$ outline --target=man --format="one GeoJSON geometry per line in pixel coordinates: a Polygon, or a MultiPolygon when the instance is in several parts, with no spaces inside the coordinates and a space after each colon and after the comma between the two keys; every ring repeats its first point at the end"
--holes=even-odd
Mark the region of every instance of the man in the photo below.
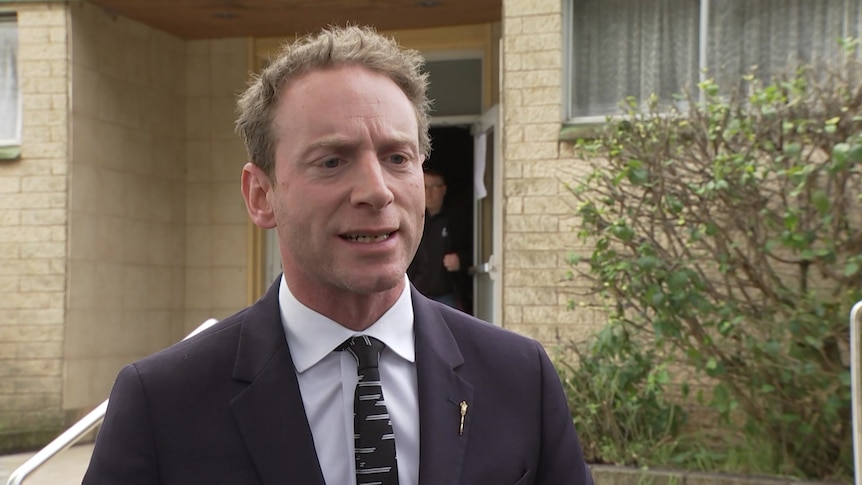
{"type": "Polygon", "coordinates": [[[124,368],[116,380],[84,484],[254,484],[345,485],[375,483],[408,485],[489,484],[591,484],[558,378],[542,347],[536,342],[482,322],[426,298],[411,288],[404,273],[421,238],[424,210],[422,163],[429,151],[427,83],[417,52],[400,50],[394,42],[365,28],[332,28],[287,46],[240,98],[238,124],[252,161],[242,169],[242,191],[251,220],[260,226],[277,230],[284,273],[258,302],[194,337],[124,368]],[[369,426],[389,431],[375,436],[375,446],[363,444],[369,426]],[[381,410],[368,415],[368,406],[381,410]]]}
{"type": "Polygon", "coordinates": [[[467,295],[462,280],[467,271],[462,262],[469,261],[467,252],[469,248],[460,230],[444,209],[444,203],[447,191],[447,187],[443,174],[435,169],[426,169],[424,173],[425,199],[425,223],[421,241],[415,256],[407,271],[410,281],[423,295],[452,307],[465,310],[465,299],[467,295]]]}

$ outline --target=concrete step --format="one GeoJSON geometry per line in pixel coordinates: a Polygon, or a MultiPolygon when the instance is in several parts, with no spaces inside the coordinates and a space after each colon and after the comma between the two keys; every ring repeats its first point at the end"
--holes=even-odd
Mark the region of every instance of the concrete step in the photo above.
{"type": "MultiPolygon", "coordinates": [[[[93,447],[92,443],[73,446],[56,455],[23,480],[22,485],[49,485],[80,484],[89,462],[93,447]]],[[[13,472],[22,464],[37,452],[32,452],[4,455],[0,455],[0,485],[5,485],[13,472]]]]}

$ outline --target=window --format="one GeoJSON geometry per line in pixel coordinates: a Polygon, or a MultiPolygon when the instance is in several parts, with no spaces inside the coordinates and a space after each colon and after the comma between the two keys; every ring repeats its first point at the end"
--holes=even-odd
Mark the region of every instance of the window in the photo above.
{"type": "Polygon", "coordinates": [[[432,57],[426,60],[425,69],[429,74],[431,79],[428,95],[433,101],[431,113],[433,117],[440,117],[477,115],[482,113],[482,61],[481,57],[468,58],[436,59],[432,57]]]}
{"type": "Polygon", "coordinates": [[[765,78],[784,69],[792,62],[819,62],[836,57],[840,50],[838,39],[862,36],[862,0],[566,0],[567,38],[567,81],[568,119],[572,122],[602,122],[606,116],[620,113],[619,103],[630,96],[642,100],[655,93],[667,106],[675,94],[694,87],[704,75],[712,76],[722,88],[729,89],[756,65],[758,75],[765,78]]]}
{"type": "Polygon", "coordinates": [[[0,13],[0,147],[20,145],[21,135],[21,101],[17,59],[18,51],[17,18],[13,15],[0,13]]]}
{"type": "Polygon", "coordinates": [[[484,71],[483,51],[479,49],[457,49],[455,50],[425,50],[421,52],[425,60],[424,69],[429,75],[430,82],[427,96],[432,102],[431,109],[432,125],[471,125],[483,111],[484,71]]]}

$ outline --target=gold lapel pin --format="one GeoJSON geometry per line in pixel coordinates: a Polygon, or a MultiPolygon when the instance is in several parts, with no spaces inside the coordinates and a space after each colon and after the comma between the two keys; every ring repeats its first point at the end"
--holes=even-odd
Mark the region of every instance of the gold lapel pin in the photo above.
{"type": "Polygon", "coordinates": [[[463,433],[464,421],[467,411],[468,405],[465,401],[461,401],[459,405],[460,409],[460,417],[459,432],[459,436],[464,434],[463,433]]]}

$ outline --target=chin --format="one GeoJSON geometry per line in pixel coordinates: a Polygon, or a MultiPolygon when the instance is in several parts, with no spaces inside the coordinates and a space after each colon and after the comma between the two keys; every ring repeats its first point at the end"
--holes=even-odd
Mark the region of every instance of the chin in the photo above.
{"type": "Polygon", "coordinates": [[[353,292],[365,294],[371,294],[385,292],[397,288],[404,280],[404,272],[397,274],[379,274],[369,273],[359,274],[347,281],[345,287],[353,292]]]}

